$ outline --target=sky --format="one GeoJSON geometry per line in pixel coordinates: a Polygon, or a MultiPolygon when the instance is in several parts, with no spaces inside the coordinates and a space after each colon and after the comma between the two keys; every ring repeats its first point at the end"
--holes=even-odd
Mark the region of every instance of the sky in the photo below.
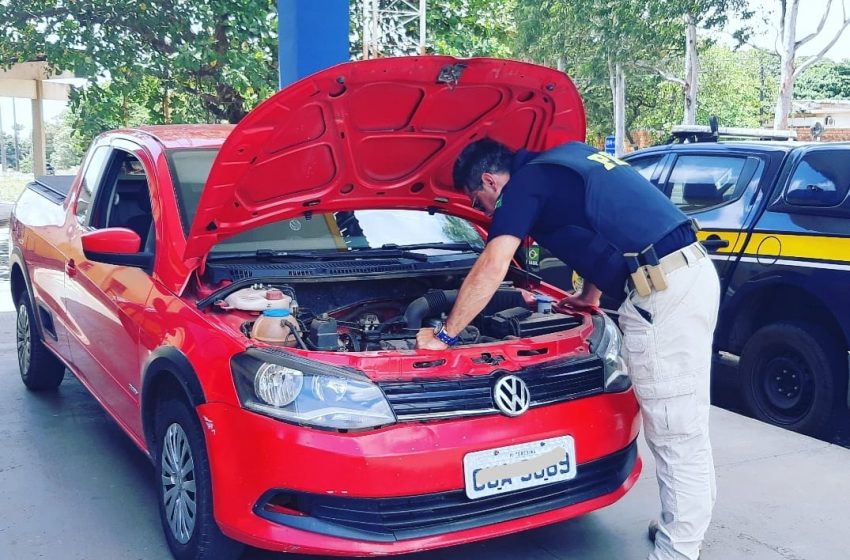
{"type": "MultiPolygon", "coordinates": [[[[756,13],[750,24],[754,29],[752,43],[761,48],[774,49],[777,44],[778,32],[778,25],[776,21],[776,13],[779,2],[775,0],[750,0],[750,7],[756,13]]],[[[838,27],[842,17],[841,5],[844,4],[850,15],[850,0],[834,0],[831,12],[823,31],[819,37],[813,40],[801,49],[800,54],[804,56],[816,54],[828,41],[838,27]]],[[[799,39],[815,30],[829,0],[801,0],[797,27],[799,39]]],[[[828,53],[827,57],[837,61],[850,59],[850,28],[848,28],[828,53]]],[[[23,124],[26,130],[22,134],[28,134],[31,127],[31,102],[27,99],[17,99],[15,105],[18,124],[23,124]]],[[[12,98],[0,98],[0,116],[3,132],[12,133],[12,98]]],[[[45,120],[51,120],[57,117],[65,106],[65,102],[53,101],[44,101],[44,112],[45,120]]],[[[731,33],[740,26],[740,22],[732,20],[727,28],[726,33],[721,34],[720,39],[731,43],[731,33]]]]}
{"type": "MultiPolygon", "coordinates": [[[[776,0],[750,0],[751,9],[755,14],[750,23],[754,30],[751,42],[756,46],[767,49],[776,49],[779,44],[778,8],[780,3],[776,0]]],[[[839,27],[842,19],[842,2],[850,16],[850,0],[833,0],[831,10],[821,34],[800,49],[799,54],[803,56],[811,56],[817,54],[829,41],[839,27]]],[[[828,0],[801,0],[797,23],[797,41],[815,31],[827,6],[828,0]]],[[[825,56],[836,61],[850,60],[850,28],[847,28],[825,56]]],[[[730,33],[740,26],[740,22],[732,20],[726,31],[730,33]]]]}

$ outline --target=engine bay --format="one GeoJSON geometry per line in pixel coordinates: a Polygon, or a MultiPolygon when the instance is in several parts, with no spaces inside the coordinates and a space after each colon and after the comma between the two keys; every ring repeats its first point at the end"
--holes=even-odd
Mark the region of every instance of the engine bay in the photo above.
{"type": "MultiPolygon", "coordinates": [[[[247,338],[274,345],[298,347],[307,350],[338,352],[358,352],[414,349],[418,330],[425,327],[436,328],[445,321],[457,297],[462,277],[451,276],[438,278],[377,279],[337,282],[259,282],[232,290],[223,290],[226,296],[214,300],[212,307],[218,313],[227,313],[227,322],[238,327],[247,338]]],[[[582,324],[582,318],[552,311],[553,299],[546,295],[514,286],[512,281],[503,282],[486,307],[460,335],[460,345],[474,345],[548,334],[572,329],[582,324]]]]}

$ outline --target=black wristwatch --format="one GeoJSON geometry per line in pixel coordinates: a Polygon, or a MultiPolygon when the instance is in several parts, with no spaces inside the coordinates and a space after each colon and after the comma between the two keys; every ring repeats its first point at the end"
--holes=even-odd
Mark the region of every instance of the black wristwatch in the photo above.
{"type": "Polygon", "coordinates": [[[441,324],[434,328],[434,333],[435,337],[442,342],[449,346],[453,346],[457,344],[460,340],[459,336],[451,337],[445,330],[445,326],[441,324]]]}

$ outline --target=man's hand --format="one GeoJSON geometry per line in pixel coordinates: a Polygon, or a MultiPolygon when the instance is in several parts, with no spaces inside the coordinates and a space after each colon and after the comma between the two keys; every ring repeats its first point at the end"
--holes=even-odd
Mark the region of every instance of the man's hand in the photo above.
{"type": "Polygon", "coordinates": [[[448,345],[444,343],[435,337],[434,330],[431,328],[423,328],[418,331],[416,339],[417,339],[416,347],[417,349],[436,350],[443,350],[448,349],[448,345]]]}
{"type": "Polygon", "coordinates": [[[595,303],[588,301],[579,294],[570,294],[558,301],[556,307],[575,309],[577,310],[582,309],[591,309],[598,306],[598,301],[595,303]]]}
{"type": "Polygon", "coordinates": [[[577,309],[598,309],[602,293],[595,285],[585,281],[581,293],[568,295],[557,303],[557,307],[577,309]]]}

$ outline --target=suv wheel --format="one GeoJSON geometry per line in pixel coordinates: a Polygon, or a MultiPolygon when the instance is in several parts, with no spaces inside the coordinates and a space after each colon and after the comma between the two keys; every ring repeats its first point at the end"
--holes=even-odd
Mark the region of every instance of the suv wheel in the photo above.
{"type": "Polygon", "coordinates": [[[776,323],[763,327],[755,332],[742,350],[740,365],[740,375],[741,387],[747,406],[754,417],[763,421],[796,431],[814,435],[823,434],[833,416],[837,404],[841,366],[837,363],[840,352],[832,337],[822,329],[814,325],[805,323],[776,323]]]}
{"type": "Polygon", "coordinates": [[[16,326],[16,332],[17,354],[21,378],[26,387],[31,391],[51,390],[56,389],[60,384],[64,376],[65,366],[43,343],[39,334],[27,293],[23,292],[19,299],[16,326]]]}
{"type": "Polygon", "coordinates": [[[168,545],[176,560],[228,560],[238,558],[244,546],[226,537],[220,530],[213,517],[211,478],[202,429],[194,412],[183,400],[169,399],[158,405],[156,420],[156,470],[160,517],[168,545]]]}

